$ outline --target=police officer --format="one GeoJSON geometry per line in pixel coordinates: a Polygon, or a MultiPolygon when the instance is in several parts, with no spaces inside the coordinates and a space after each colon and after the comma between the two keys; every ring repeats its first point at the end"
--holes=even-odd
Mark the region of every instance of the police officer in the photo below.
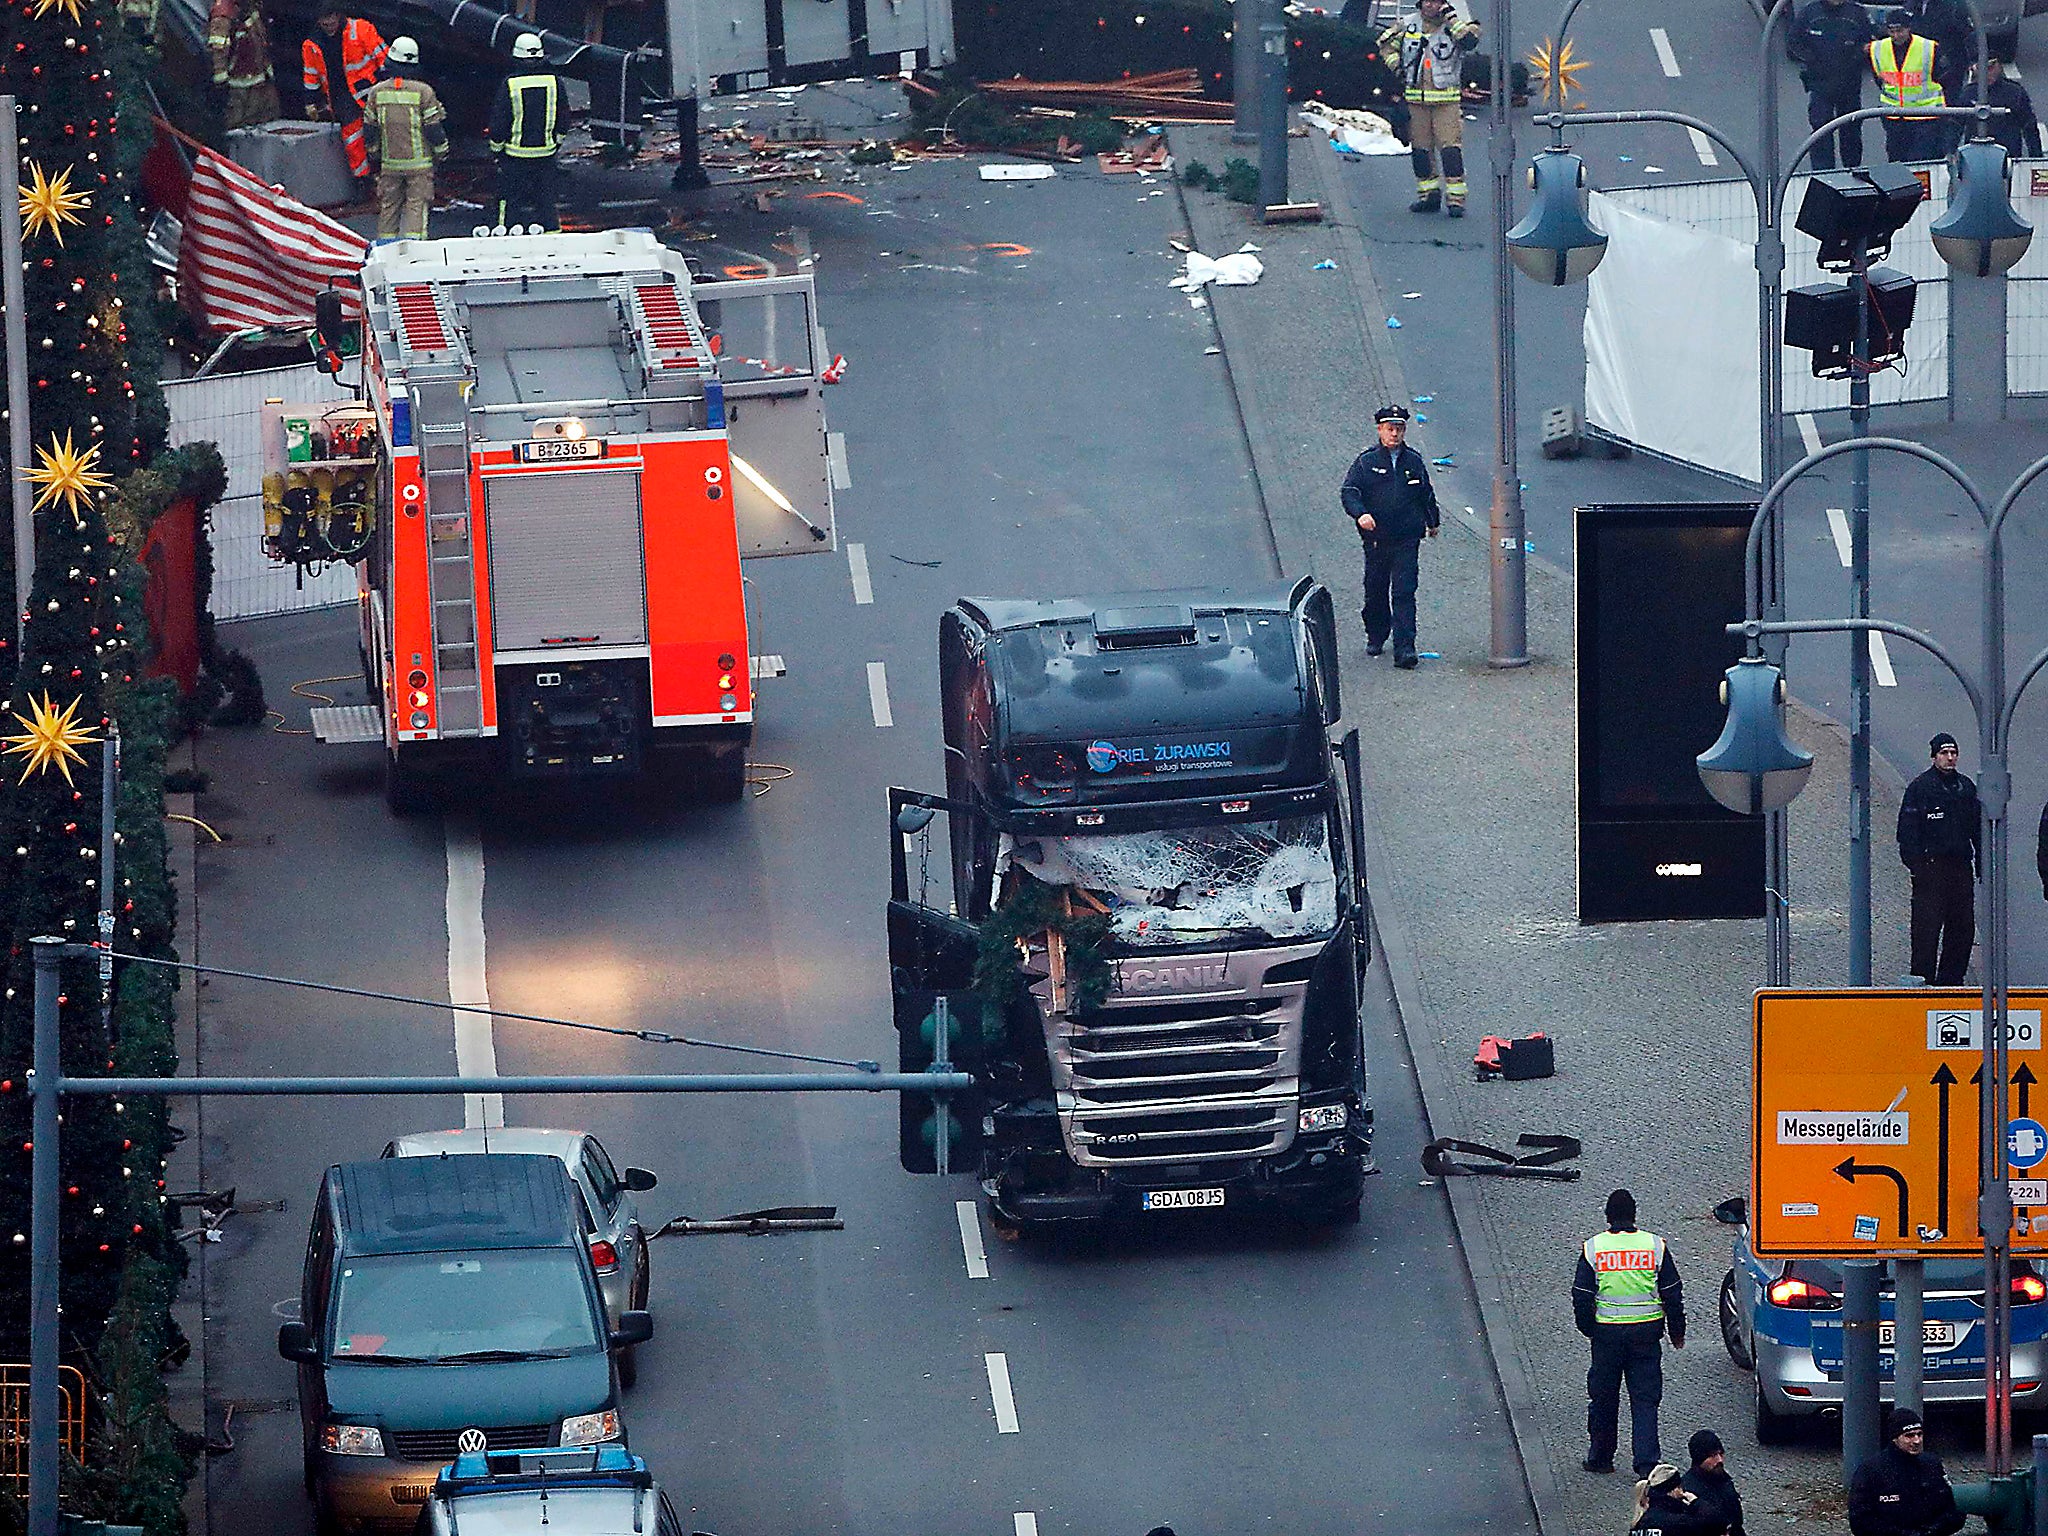
{"type": "Polygon", "coordinates": [[[1589,1450],[1581,1466],[1590,1473],[1612,1473],[1617,1445],[1620,1388],[1625,1378],[1630,1396],[1633,1467],[1640,1478],[1659,1464],[1658,1411],[1663,1388],[1660,1339],[1668,1327],[1673,1348],[1683,1349],[1686,1330],[1681,1279],[1663,1238],[1636,1229],[1636,1204],[1631,1192],[1618,1188],[1606,1199],[1607,1230],[1588,1239],[1581,1250],[1572,1289],[1575,1325],[1591,1342],[1591,1363],[1587,1378],[1589,1450]]]}
{"type": "Polygon", "coordinates": [[[519,62],[515,72],[499,86],[491,111],[487,140],[496,163],[499,225],[537,224],[552,231],[557,225],[557,184],[561,90],[558,77],[543,66],[544,52],[539,35],[531,32],[521,34],[512,45],[512,57],[519,62]]]}
{"type": "Polygon", "coordinates": [[[1989,54],[1985,105],[2006,108],[2006,115],[1992,118],[1988,126],[1992,137],[2006,148],[2009,159],[2038,158],[2042,153],[2042,133],[2034,105],[2024,83],[2005,74],[2003,62],[1997,54],[1989,54]]]}
{"type": "Polygon", "coordinates": [[[1949,1536],[1965,1524],[1939,1458],[1924,1452],[1924,1428],[1920,1414],[1908,1409],[1893,1408],[1886,1417],[1887,1444],[1855,1470],[1850,1489],[1849,1517],[1852,1536],[1949,1536]]]}
{"type": "Polygon", "coordinates": [[[444,109],[431,85],[400,71],[418,66],[419,50],[414,38],[400,35],[389,44],[383,77],[364,100],[366,133],[377,160],[378,237],[425,238],[434,194],[434,164],[448,152],[444,109]]]}
{"type": "Polygon", "coordinates": [[[1974,875],[1981,858],[1981,811],[1974,781],[1958,771],[1959,749],[1955,737],[1943,731],[1930,738],[1931,766],[1909,784],[1902,799],[1897,826],[1899,853],[1912,875],[1911,934],[1912,973],[1932,985],[1951,986],[1963,984],[1974,940],[1974,875]]]}
{"type": "MultiPolygon", "coordinates": [[[[1859,0],[1810,0],[1798,10],[1787,34],[1786,51],[1799,70],[1801,82],[1808,95],[1809,125],[1813,129],[1862,107],[1863,82],[1871,70],[1866,50],[1878,33],[1859,0]]],[[[1834,170],[1838,142],[1842,167],[1861,166],[1863,154],[1863,124],[1859,121],[1841,128],[1815,145],[1811,158],[1815,170],[1834,170]]]]}
{"type": "MultiPolygon", "coordinates": [[[[1893,9],[1886,21],[1886,35],[1868,46],[1870,67],[1879,84],[1879,106],[1892,108],[1923,108],[1943,106],[1946,99],[1939,75],[1948,62],[1936,42],[1915,32],[1913,15],[1902,7],[1893,9]]],[[[1897,163],[1938,158],[1942,152],[1942,120],[1935,116],[1899,114],[1882,118],[1888,160],[1897,163]]]]}
{"type": "Polygon", "coordinates": [[[1411,412],[1394,403],[1375,413],[1378,441],[1355,459],[1341,487],[1342,508],[1360,532],[1364,553],[1364,605],[1360,614],[1366,627],[1369,655],[1380,656],[1391,636],[1397,668],[1412,669],[1417,666],[1415,597],[1418,581],[1418,553],[1421,539],[1438,535],[1441,515],[1425,461],[1404,439],[1411,412]]]}

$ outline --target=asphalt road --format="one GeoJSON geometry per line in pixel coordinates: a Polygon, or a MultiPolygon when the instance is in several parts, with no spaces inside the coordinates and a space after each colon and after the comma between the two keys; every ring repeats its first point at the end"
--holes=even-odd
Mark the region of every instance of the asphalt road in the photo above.
{"type": "MultiPolygon", "coordinates": [[[[1442,492],[1485,520],[1490,502],[1495,400],[1487,124],[1482,114],[1465,122],[1471,210],[1462,223],[1406,212],[1414,191],[1405,159],[1349,160],[1345,170],[1383,294],[1402,323],[1394,338],[1413,393],[1432,396],[1414,438],[1432,456],[1455,455],[1442,492]]],[[[1575,58],[1583,63],[1574,110],[1664,109],[1695,115],[1723,129],[1745,156],[1754,156],[1758,103],[1756,18],[1748,5],[1645,0],[1630,5],[1583,4],[1569,32],[1575,58]]],[[[1550,461],[1539,455],[1543,411],[1584,402],[1583,288],[1544,289],[1516,276],[1521,471],[1530,540],[1538,556],[1571,570],[1573,508],[1586,503],[1756,499],[1735,483],[1651,459],[1550,461]]],[[[1934,469],[1882,453],[1872,460],[1873,613],[1928,630],[1974,667],[1980,662],[1978,523],[1967,501],[1934,469]]],[[[1975,772],[1975,731],[1966,697],[1939,663],[1898,639],[1886,647],[1896,683],[1873,687],[1874,747],[1906,779],[1926,768],[1929,735],[1946,729],[1964,741],[1964,772],[1975,772]]],[[[2035,824],[2048,790],[2048,713],[2037,687],[2016,719],[2013,745],[2014,985],[2048,983],[2048,916],[2033,869],[2035,824]]],[[[1850,583],[1825,509],[1847,507],[1851,472],[1847,459],[1825,464],[1789,492],[1788,595],[1795,617],[1846,615],[1850,583]]],[[[1878,409],[1872,431],[1918,438],[1954,458],[1993,497],[2042,450],[2048,408],[2039,400],[2015,402],[2012,421],[1996,427],[1950,426],[1941,405],[1878,409]]],[[[1685,129],[1660,123],[1572,129],[1595,189],[1724,179],[1737,173],[1724,150],[1710,166],[1685,129]]],[[[2008,527],[2008,623],[2012,673],[2048,642],[2048,607],[2034,573],[2048,567],[2048,493],[2038,484],[2008,527]]],[[[1841,721],[1849,717],[1847,642],[1802,636],[1791,645],[1789,672],[1798,696],[1841,721]]],[[[1781,144],[1788,155],[1805,136],[1805,99],[1788,64],[1781,73],[1781,144]]],[[[2048,75],[2048,15],[2023,22],[2020,63],[2048,75]]],[[[1518,7],[1517,53],[1525,55],[1556,26],[1553,9],[1518,7]]],[[[1792,870],[1793,906],[1844,909],[1845,891],[1807,887],[1792,870]]],[[[1845,410],[1807,419],[1819,442],[1850,436],[1845,410]]],[[[1550,138],[1524,117],[1517,138],[1522,161],[1550,138]]],[[[1874,858],[1896,857],[1893,828],[1876,828],[1874,858]]],[[[1807,450],[1788,423],[1786,465],[1807,450]]],[[[1747,416],[1727,422],[1730,434],[1752,435],[1755,424],[1747,416]]],[[[1880,157],[1881,134],[1867,128],[1866,157],[1880,157]]],[[[1716,410],[1711,389],[1702,388],[1701,410],[1716,410]]]]}
{"type": "MultiPolygon", "coordinates": [[[[229,840],[200,850],[198,958],[446,999],[451,929],[466,924],[447,872],[471,838],[481,847],[489,990],[497,1008],[664,1028],[834,1057],[884,1056],[892,1048],[882,931],[886,784],[939,784],[934,621],[961,592],[1040,594],[1269,577],[1274,561],[1210,320],[1167,287],[1177,213],[1170,189],[1078,170],[1051,182],[989,187],[969,163],[867,173],[848,201],[788,199],[770,217],[718,215],[719,248],[773,253],[795,219],[816,253],[824,327],[852,371],[828,402],[852,460],[839,537],[865,554],[866,593],[846,553],[754,565],[762,648],[787,657],[789,677],[764,685],[754,760],[793,770],[751,803],[705,812],[643,796],[486,797],[448,821],[395,822],[382,807],[374,753],[263,731],[208,735],[199,815],[229,840]]],[[[1424,1129],[1412,1077],[1383,1000],[1367,1016],[1383,1166],[1358,1227],[1312,1234],[1283,1224],[1191,1219],[1010,1247],[975,1215],[970,1180],[913,1179],[896,1168],[894,1104],[861,1096],[506,1104],[509,1121],[584,1125],[663,1182],[641,1205],[652,1219],[798,1202],[837,1204],[845,1232],[778,1238],[664,1239],[653,1254],[656,1331],[628,1406],[632,1437],[696,1525],[724,1533],[1130,1533],[1167,1520],[1183,1533],[1532,1529],[1443,1193],[1412,1176],[1424,1129]]],[[[207,1183],[284,1210],[236,1216],[205,1250],[213,1399],[236,1405],[233,1452],[208,1461],[208,1502],[219,1527],[304,1530],[291,1380],[270,1339],[295,1290],[308,1201],[324,1164],[376,1154],[394,1133],[461,1121],[447,1103],[218,1103],[206,1112],[207,1183]]],[[[456,1062],[449,1012],[358,1004],[219,980],[202,993],[205,1071],[447,1070],[456,1062]]],[[[492,1040],[499,1071],[750,1068],[755,1061],[501,1020],[492,1040]]],[[[306,722],[293,682],[353,671],[352,615],[345,610],[232,626],[223,638],[253,654],[289,727],[306,722]]]]}

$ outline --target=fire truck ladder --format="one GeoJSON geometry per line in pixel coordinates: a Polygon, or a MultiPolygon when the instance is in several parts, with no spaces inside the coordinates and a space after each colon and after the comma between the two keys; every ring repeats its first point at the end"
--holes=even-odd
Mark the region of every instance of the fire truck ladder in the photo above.
{"type": "Polygon", "coordinates": [[[445,736],[474,736],[482,733],[481,680],[479,673],[473,527],[469,497],[471,450],[467,407],[459,379],[418,383],[416,429],[426,484],[430,586],[440,732],[445,736]]]}

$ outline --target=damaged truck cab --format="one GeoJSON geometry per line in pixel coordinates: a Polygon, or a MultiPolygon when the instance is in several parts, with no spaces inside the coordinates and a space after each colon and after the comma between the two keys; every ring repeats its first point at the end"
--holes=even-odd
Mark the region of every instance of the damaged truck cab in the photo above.
{"type": "Polygon", "coordinates": [[[1315,1221],[1356,1221],[1372,1134],[1359,990],[1369,953],[1355,731],[1332,743],[1340,710],[1333,607],[1328,591],[1308,578],[1257,590],[1196,589],[1092,599],[958,601],[939,626],[946,794],[890,791],[892,874],[889,937],[899,1056],[906,1071],[942,1062],[975,1075],[977,1091],[943,1109],[925,1095],[904,1095],[902,1155],[912,1171],[977,1171],[999,1228],[1169,1210],[1266,1205],[1315,1221]],[[950,902],[931,876],[933,821],[943,811],[950,839],[950,902]]]}

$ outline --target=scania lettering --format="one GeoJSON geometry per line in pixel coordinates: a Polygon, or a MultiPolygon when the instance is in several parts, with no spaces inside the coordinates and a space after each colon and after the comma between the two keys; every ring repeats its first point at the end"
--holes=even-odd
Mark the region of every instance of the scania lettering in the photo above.
{"type": "Polygon", "coordinates": [[[949,1170],[977,1173],[997,1224],[1007,1230],[1126,1214],[1267,1205],[1319,1222],[1357,1219],[1373,1124],[1360,1022],[1360,983],[1368,952],[1356,733],[1331,741],[1340,712],[1333,603],[1326,589],[1307,579],[1256,590],[1201,589],[1068,601],[961,599],[940,620],[939,657],[946,793],[890,790],[892,891],[888,922],[900,1059],[909,1071],[931,1064],[943,1017],[947,1061],[976,1077],[974,1100],[939,1110],[928,1096],[905,1095],[901,1151],[906,1168],[936,1172],[942,1142],[949,1170]],[[947,854],[933,853],[942,812],[947,854]]]}
{"type": "Polygon", "coordinates": [[[381,742],[393,809],[421,809],[460,780],[632,774],[660,757],[681,763],[704,799],[740,795],[756,709],[743,558],[832,549],[831,487],[810,276],[704,283],[644,229],[601,232],[385,242],[372,250],[360,277],[365,339],[359,401],[267,407],[266,546],[274,558],[305,568],[344,559],[357,568],[361,658],[370,704],[313,710],[314,732],[325,741],[381,742]]]}

